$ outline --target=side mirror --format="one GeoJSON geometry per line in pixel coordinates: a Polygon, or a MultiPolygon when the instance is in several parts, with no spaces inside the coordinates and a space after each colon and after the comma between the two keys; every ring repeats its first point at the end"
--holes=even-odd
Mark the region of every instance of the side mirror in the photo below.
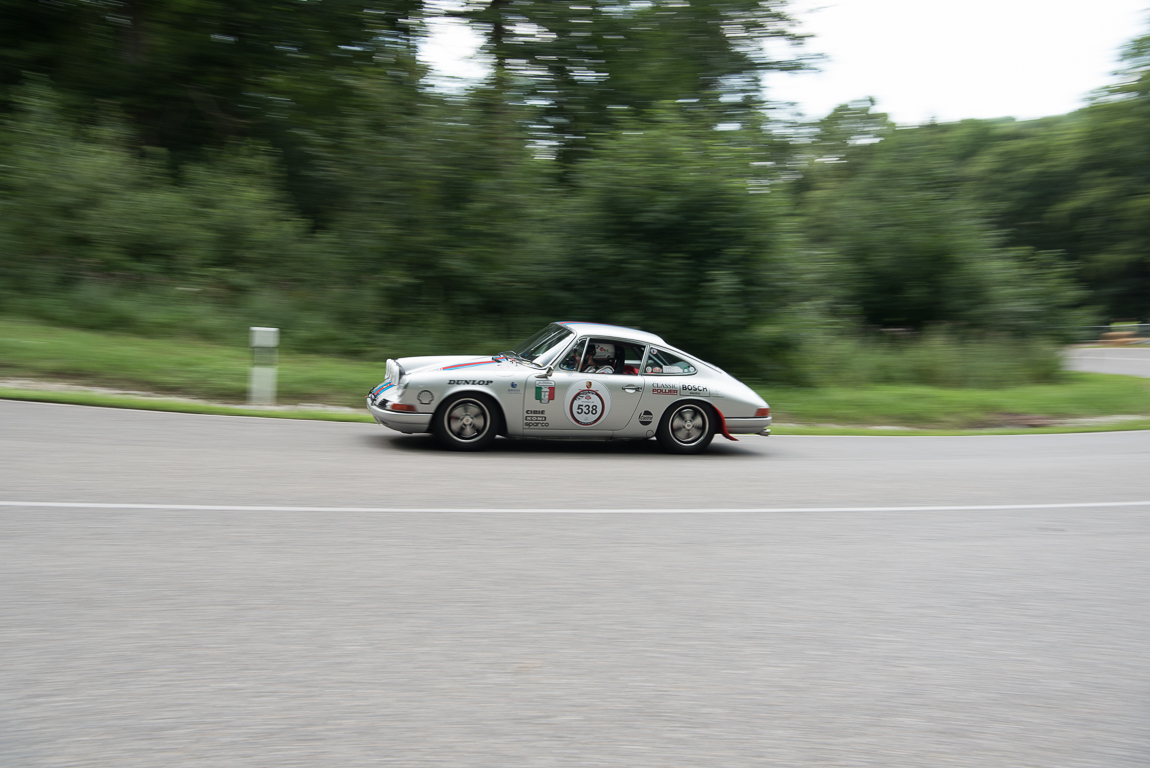
{"type": "Polygon", "coordinates": [[[544,379],[549,378],[553,375],[554,367],[553,365],[549,365],[545,372],[536,375],[536,378],[544,379]]]}

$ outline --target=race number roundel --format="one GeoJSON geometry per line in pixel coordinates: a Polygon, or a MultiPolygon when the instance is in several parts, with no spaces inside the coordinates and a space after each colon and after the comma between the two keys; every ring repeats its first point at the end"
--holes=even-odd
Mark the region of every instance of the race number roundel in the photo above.
{"type": "Polygon", "coordinates": [[[578,426],[585,427],[590,427],[600,423],[610,410],[610,394],[606,387],[599,383],[588,380],[581,380],[576,382],[569,388],[566,399],[566,412],[569,420],[578,426]]]}

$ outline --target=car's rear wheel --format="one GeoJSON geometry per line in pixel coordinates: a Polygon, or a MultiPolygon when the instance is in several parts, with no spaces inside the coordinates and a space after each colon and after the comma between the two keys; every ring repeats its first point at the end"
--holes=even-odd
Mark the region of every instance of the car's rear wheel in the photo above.
{"type": "Polygon", "coordinates": [[[716,429],[716,420],[713,412],[708,405],[688,402],[674,405],[664,414],[656,434],[656,438],[663,448],[669,452],[679,454],[696,454],[706,449],[713,439],[716,429]]]}
{"type": "Polygon", "coordinates": [[[432,432],[442,446],[452,450],[475,451],[487,449],[497,436],[500,430],[501,413],[492,399],[482,394],[462,393],[449,398],[433,416],[432,432]]]}

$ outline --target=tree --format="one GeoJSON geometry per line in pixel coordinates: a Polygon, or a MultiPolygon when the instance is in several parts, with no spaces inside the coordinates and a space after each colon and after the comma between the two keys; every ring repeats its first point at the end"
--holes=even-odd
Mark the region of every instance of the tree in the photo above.
{"type": "Polygon", "coordinates": [[[783,216],[778,195],[752,194],[753,152],[732,143],[700,117],[673,104],[661,106],[644,122],[607,140],[576,171],[567,212],[566,238],[568,252],[555,286],[556,302],[572,317],[597,319],[650,330],[685,348],[706,351],[707,359],[757,377],[764,375],[765,357],[757,330],[788,303],[788,269],[782,256],[783,216]]]}
{"type": "Polygon", "coordinates": [[[696,101],[696,108],[709,110],[713,122],[760,122],[762,84],[759,76],[766,71],[799,69],[805,65],[801,58],[776,59],[764,43],[779,40],[794,44],[802,41],[785,9],[785,0],[654,0],[645,3],[628,0],[591,0],[575,5],[544,0],[478,0],[462,14],[484,33],[495,66],[494,83],[509,99],[541,106],[536,138],[543,147],[551,147],[565,168],[586,156],[597,137],[609,135],[626,119],[648,113],[663,101],[696,101]]]}
{"type": "Polygon", "coordinates": [[[989,225],[985,212],[966,194],[960,171],[964,148],[963,131],[935,125],[893,133],[868,149],[865,159],[856,158],[832,182],[810,192],[802,202],[811,239],[844,255],[853,278],[852,299],[866,323],[874,326],[922,329],[937,324],[954,324],[979,331],[1031,335],[1060,332],[1068,311],[1079,298],[1069,279],[1067,268],[1055,254],[1037,253],[1026,247],[1004,247],[1002,234],[989,225]]]}
{"type": "Polygon", "coordinates": [[[259,139],[279,148],[287,161],[290,187],[303,208],[318,217],[333,191],[315,187],[311,134],[335,113],[346,94],[345,75],[386,58],[386,67],[415,87],[417,72],[414,62],[417,37],[411,18],[420,14],[423,0],[117,0],[0,0],[0,108],[11,103],[11,89],[29,74],[47,75],[75,112],[92,122],[101,103],[112,102],[129,118],[138,145],[166,149],[174,166],[202,157],[205,149],[240,139],[259,139]]]}

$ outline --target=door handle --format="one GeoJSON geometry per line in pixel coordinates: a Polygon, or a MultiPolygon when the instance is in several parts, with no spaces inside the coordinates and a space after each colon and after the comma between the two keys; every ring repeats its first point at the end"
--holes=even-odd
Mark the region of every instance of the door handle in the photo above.
{"type": "Polygon", "coordinates": [[[631,393],[636,393],[641,391],[642,387],[634,385],[627,385],[622,387],[623,391],[631,393]]]}

